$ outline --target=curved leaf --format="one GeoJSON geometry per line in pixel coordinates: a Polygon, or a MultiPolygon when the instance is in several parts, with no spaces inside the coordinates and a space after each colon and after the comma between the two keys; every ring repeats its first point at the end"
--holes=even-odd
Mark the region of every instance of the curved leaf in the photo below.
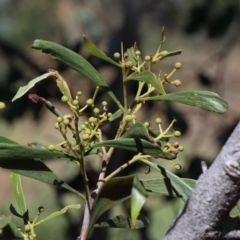
{"type": "Polygon", "coordinates": [[[75,205],[70,205],[65,207],[59,211],[55,212],[51,214],[45,218],[41,220],[35,224],[33,225],[35,226],[39,225],[49,220],[59,216],[66,213],[69,209],[79,209],[81,205],[79,204],[75,205]]]}
{"type": "Polygon", "coordinates": [[[0,229],[2,229],[11,222],[12,218],[12,216],[5,216],[1,215],[0,220],[0,229]]]}
{"type": "Polygon", "coordinates": [[[84,46],[88,52],[92,54],[94,56],[104,60],[116,66],[121,67],[121,65],[113,60],[111,58],[107,57],[107,55],[99,49],[88,39],[84,36],[83,37],[83,42],[84,46]]]}
{"type": "Polygon", "coordinates": [[[36,78],[35,78],[29,82],[26,86],[22,87],[19,88],[18,92],[17,92],[12,100],[12,102],[21,97],[28,91],[33,87],[34,87],[34,85],[42,80],[43,80],[51,76],[53,76],[53,73],[51,72],[47,73],[46,73],[36,78]]]}
{"type": "Polygon", "coordinates": [[[226,100],[220,97],[215,93],[207,91],[190,91],[188,92],[180,92],[163,95],[160,96],[146,97],[140,100],[148,101],[147,100],[171,101],[193,106],[198,106],[206,110],[211,111],[218,113],[225,113],[228,106],[228,104],[226,100]]]}
{"type": "Polygon", "coordinates": [[[151,167],[152,167],[158,171],[163,175],[165,184],[168,191],[168,195],[171,196],[183,197],[182,198],[185,202],[191,194],[192,190],[192,187],[191,187],[187,184],[180,178],[174,174],[162,167],[154,163],[147,160],[142,159],[141,161],[151,167]]]}
{"type": "Polygon", "coordinates": [[[130,127],[121,137],[122,138],[138,138],[143,139],[147,141],[150,141],[148,133],[148,129],[143,125],[145,124],[140,123],[136,123],[130,127]]]}
{"type": "MultiPolygon", "coordinates": [[[[124,217],[120,215],[113,218],[109,219],[105,222],[102,222],[98,224],[95,224],[94,227],[101,228],[99,227],[117,228],[126,228],[131,229],[131,219],[128,217],[124,217]]],[[[150,222],[149,221],[145,216],[141,215],[139,215],[136,221],[135,228],[136,229],[144,228],[144,227],[148,226],[150,222]]]]}
{"type": "MultiPolygon", "coordinates": [[[[151,179],[141,180],[142,183],[147,192],[155,193],[167,196],[174,197],[182,197],[177,191],[173,191],[171,190],[171,186],[168,181],[167,181],[163,178],[154,178],[156,179],[151,179]]],[[[191,179],[187,179],[181,178],[182,181],[188,185],[191,189],[194,187],[196,180],[191,179]]]]}
{"type": "Polygon", "coordinates": [[[15,173],[47,183],[60,187],[64,188],[76,194],[83,199],[86,199],[83,195],[71,187],[55,175],[40,159],[61,158],[66,158],[65,154],[59,151],[48,151],[47,149],[35,148],[20,145],[4,137],[0,137],[0,167],[1,167],[15,173]]]}
{"type": "Polygon", "coordinates": [[[131,61],[133,64],[133,66],[136,66],[137,65],[137,61],[135,56],[134,49],[133,47],[129,48],[128,48],[126,52],[127,54],[127,61],[131,61]]]}
{"type": "Polygon", "coordinates": [[[51,42],[49,41],[39,40],[35,40],[32,47],[35,49],[42,50],[43,52],[51,54],[53,58],[62,63],[77,71],[90,79],[107,92],[109,95],[115,102],[118,106],[121,106],[114,94],[98,72],[92,65],[81,56],[78,54],[56,43],[51,42]]]}
{"type": "Polygon", "coordinates": [[[11,180],[14,193],[15,197],[16,200],[20,211],[20,214],[23,215],[26,213],[27,209],[26,205],[23,191],[20,176],[18,174],[14,173],[12,173],[10,177],[11,177],[11,180]]]}
{"type": "Polygon", "coordinates": [[[102,142],[98,142],[93,145],[93,148],[105,146],[106,147],[113,147],[122,149],[136,152],[141,153],[148,155],[150,155],[155,158],[171,159],[175,159],[176,157],[177,156],[167,152],[163,152],[161,148],[159,146],[151,144],[151,143],[147,141],[142,139],[132,138],[117,138],[119,139],[111,140],[107,140],[102,142]]]}
{"type": "Polygon", "coordinates": [[[159,93],[164,95],[166,94],[159,78],[158,80],[155,75],[151,72],[148,70],[146,70],[142,72],[135,72],[128,76],[125,80],[125,81],[132,80],[142,81],[152,85],[159,93]]]}
{"type": "Polygon", "coordinates": [[[133,180],[133,182],[131,192],[131,216],[132,224],[131,228],[134,229],[136,224],[138,215],[139,215],[140,211],[146,200],[148,196],[148,194],[143,186],[139,181],[136,175],[133,180]]]}
{"type": "Polygon", "coordinates": [[[115,206],[130,198],[133,181],[133,180],[135,176],[133,175],[129,175],[131,176],[113,178],[106,182],[101,189],[94,202],[92,210],[91,217],[89,225],[88,235],[91,233],[93,226],[101,215],[106,211],[115,206]]]}

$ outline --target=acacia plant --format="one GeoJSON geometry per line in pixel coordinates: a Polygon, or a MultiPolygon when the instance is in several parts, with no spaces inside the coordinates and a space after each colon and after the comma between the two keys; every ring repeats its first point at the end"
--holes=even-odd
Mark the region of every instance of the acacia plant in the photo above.
{"type": "MultiPolygon", "coordinates": [[[[52,42],[41,40],[36,40],[32,47],[50,55],[56,60],[81,73],[96,84],[95,92],[91,98],[82,100],[80,88],[76,96],[72,96],[66,80],[55,70],[50,70],[46,73],[32,80],[25,86],[19,89],[12,101],[16,100],[21,97],[38,82],[49,77],[55,78],[57,86],[62,94],[61,101],[69,107],[69,114],[63,115],[47,100],[31,93],[29,97],[33,102],[40,103],[55,115],[56,119],[55,127],[57,132],[63,137],[62,142],[47,146],[39,143],[32,143],[27,146],[21,145],[4,137],[0,136],[0,166],[12,172],[11,179],[18,206],[18,211],[12,204],[10,207],[11,213],[16,216],[22,218],[24,225],[20,232],[23,239],[37,239],[35,228],[42,223],[65,212],[70,208],[79,208],[81,204],[84,208],[83,222],[78,239],[87,239],[95,227],[117,227],[135,229],[147,226],[149,222],[147,218],[140,214],[141,209],[148,197],[148,192],[182,198],[185,202],[190,195],[195,182],[189,179],[182,179],[161,166],[161,161],[170,161],[178,171],[182,167],[174,162],[178,155],[184,148],[178,142],[174,142],[172,138],[179,137],[182,132],[174,130],[175,118],[165,130],[162,126],[160,118],[156,118],[156,126],[150,126],[149,122],[140,123],[138,115],[143,105],[148,101],[170,101],[199,107],[205,110],[221,113],[226,112],[227,102],[215,93],[206,91],[195,91],[167,93],[165,89],[165,85],[172,85],[172,90],[182,84],[180,80],[173,80],[173,74],[182,68],[182,64],[177,62],[170,73],[162,74],[155,75],[152,70],[164,59],[181,53],[181,50],[170,52],[163,50],[163,44],[166,39],[163,29],[160,43],[155,54],[143,57],[136,44],[125,51],[122,43],[121,53],[115,53],[113,59],[107,56],[84,36],[83,40],[84,46],[89,53],[112,64],[121,69],[122,73],[123,103],[119,101],[101,76],[91,64],[78,54],[62,46],[52,42]],[[44,210],[41,206],[35,219],[29,219],[29,211],[26,206],[19,175],[22,175],[69,190],[79,196],[79,205],[72,205],[50,215],[42,220],[38,220],[40,213],[44,210]],[[77,191],[64,182],[49,169],[42,160],[54,158],[62,158],[72,161],[80,171],[85,188],[84,192],[77,191]],[[139,162],[159,172],[159,178],[139,180],[137,174],[120,177],[115,176],[134,162],[139,162]],[[85,167],[85,157],[91,154],[99,155],[102,160],[102,166],[95,189],[91,190],[89,186],[88,174],[85,167]],[[128,218],[119,215],[104,222],[97,222],[98,218],[107,210],[129,199],[131,208],[128,218]],[[133,159],[125,159],[125,163],[117,169],[106,176],[106,171],[110,161],[115,161],[112,157],[115,148],[134,152],[133,159]],[[115,113],[108,112],[108,103],[104,100],[100,105],[96,99],[99,91],[105,91],[115,103],[118,109],[115,113]],[[107,124],[111,125],[112,121],[120,121],[114,139],[105,140],[101,129],[107,124]],[[138,88],[135,94],[134,100],[130,103],[127,86],[129,81],[138,81],[138,88]],[[83,120],[82,114],[88,108],[90,114],[87,120],[83,120]],[[157,165],[152,159],[159,159],[157,165]],[[69,139],[69,131],[74,138],[69,139]]],[[[3,219],[7,223],[10,219],[4,216],[0,222],[3,227],[3,219]]]]}

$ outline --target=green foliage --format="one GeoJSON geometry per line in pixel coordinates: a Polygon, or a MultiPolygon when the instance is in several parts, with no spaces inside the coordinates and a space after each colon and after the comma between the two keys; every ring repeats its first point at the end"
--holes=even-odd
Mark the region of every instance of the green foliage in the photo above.
{"type": "MultiPolygon", "coordinates": [[[[69,114],[64,116],[47,100],[33,94],[29,98],[36,103],[42,104],[56,116],[55,128],[63,138],[62,142],[47,146],[37,143],[33,143],[28,146],[23,146],[4,137],[0,137],[0,167],[7,169],[13,173],[11,177],[13,188],[19,209],[19,214],[12,204],[10,208],[12,214],[23,219],[25,229],[20,231],[24,239],[37,239],[34,228],[44,222],[65,213],[69,208],[79,208],[81,205],[70,205],[56,212],[37,222],[38,217],[44,209],[41,206],[34,220],[30,220],[28,215],[29,209],[26,207],[19,174],[36,180],[64,188],[78,195],[85,205],[84,218],[81,233],[81,240],[87,239],[95,227],[107,227],[137,229],[149,225],[149,220],[141,214],[141,210],[150,193],[182,198],[186,202],[196,181],[189,179],[182,179],[161,166],[162,158],[174,165],[176,170],[180,170],[181,166],[173,162],[184,149],[178,142],[171,144],[171,137],[180,137],[181,131],[174,131],[175,118],[166,129],[162,129],[162,119],[156,118],[156,128],[150,128],[149,122],[143,123],[138,119],[138,113],[146,101],[171,101],[193,106],[198,106],[206,110],[224,114],[227,108],[227,102],[215,93],[204,91],[198,91],[167,93],[164,87],[168,84],[177,87],[181,85],[181,80],[170,81],[171,77],[183,66],[178,61],[171,72],[162,76],[153,74],[153,67],[166,58],[180,54],[181,50],[170,52],[161,50],[166,37],[163,30],[160,44],[155,54],[142,57],[136,44],[131,48],[124,50],[122,44],[122,52],[113,54],[116,61],[107,56],[88,39],[84,36],[83,41],[85,48],[93,55],[122,69],[123,104],[120,102],[105,81],[93,66],[81,56],[66,48],[55,43],[42,40],[36,40],[32,47],[51,55],[54,59],[79,72],[94,82],[97,86],[92,98],[83,100],[81,91],[77,92],[76,96],[72,96],[66,80],[55,70],[50,70],[46,73],[30,81],[27,85],[20,88],[14,97],[12,102],[21,97],[37,83],[51,76],[56,79],[56,84],[62,94],[61,101],[69,107],[69,114]],[[71,187],[54,174],[42,160],[60,158],[74,162],[81,175],[85,188],[85,193],[81,193],[71,187]],[[91,192],[85,165],[85,156],[91,154],[99,155],[102,159],[102,165],[96,189],[91,192]],[[121,177],[116,177],[117,174],[135,162],[139,162],[159,172],[160,178],[138,179],[137,174],[121,177]],[[130,217],[117,216],[102,223],[97,223],[98,219],[104,212],[129,199],[131,203],[130,217]],[[126,163],[105,177],[109,162],[114,160],[112,154],[115,148],[131,151],[135,153],[132,159],[125,159],[126,163]],[[104,101],[101,108],[96,107],[96,96],[101,89],[105,91],[117,105],[118,109],[115,113],[108,112],[108,103],[104,101]],[[110,124],[118,118],[122,118],[114,139],[103,140],[102,129],[106,124],[110,124]],[[138,81],[138,88],[133,101],[129,102],[127,87],[128,81],[138,81]],[[81,116],[87,108],[91,114],[86,121],[82,124],[81,116]],[[68,132],[72,135],[74,140],[70,140],[68,132]],[[158,159],[158,165],[151,160],[158,159]]],[[[1,227],[11,222],[11,218],[6,217],[0,220],[1,227]]]]}

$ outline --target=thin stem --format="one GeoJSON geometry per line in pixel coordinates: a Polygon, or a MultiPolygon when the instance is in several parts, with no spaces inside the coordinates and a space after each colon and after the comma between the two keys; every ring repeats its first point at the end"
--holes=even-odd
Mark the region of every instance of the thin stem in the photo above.
{"type": "Polygon", "coordinates": [[[148,155],[141,155],[141,153],[139,154],[136,156],[135,156],[130,160],[126,163],[121,166],[105,178],[104,181],[107,181],[120,172],[124,169],[126,168],[133,163],[143,158],[149,158],[152,156],[148,155]]]}

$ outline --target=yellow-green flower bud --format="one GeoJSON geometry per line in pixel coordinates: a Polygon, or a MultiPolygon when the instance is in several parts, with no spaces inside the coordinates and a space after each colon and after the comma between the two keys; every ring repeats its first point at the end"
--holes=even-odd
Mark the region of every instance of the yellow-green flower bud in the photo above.
{"type": "Polygon", "coordinates": [[[119,59],[121,57],[120,53],[116,52],[114,54],[114,58],[117,59],[119,59]]]}
{"type": "Polygon", "coordinates": [[[84,135],[83,133],[82,139],[85,141],[89,139],[90,137],[90,135],[86,133],[84,135]]]}
{"type": "Polygon", "coordinates": [[[147,129],[150,125],[150,123],[149,122],[145,122],[144,125],[147,129]]]}
{"type": "Polygon", "coordinates": [[[55,150],[55,146],[53,145],[49,145],[48,148],[49,151],[51,151],[55,150]]]}
{"type": "Polygon", "coordinates": [[[183,150],[184,152],[184,147],[183,146],[179,146],[178,149],[178,151],[182,152],[183,150]]]}
{"type": "Polygon", "coordinates": [[[29,225],[27,223],[24,227],[24,231],[28,233],[28,231],[29,233],[31,229],[29,225]]]}
{"type": "Polygon", "coordinates": [[[145,61],[147,62],[151,60],[151,56],[147,55],[149,56],[145,56],[145,61]]]}
{"type": "Polygon", "coordinates": [[[126,115],[125,117],[125,121],[128,122],[129,122],[133,120],[133,116],[131,115],[126,115]]]}
{"type": "Polygon", "coordinates": [[[97,115],[101,112],[100,111],[98,108],[94,108],[93,111],[94,114],[97,115]]]}
{"type": "Polygon", "coordinates": [[[181,81],[180,80],[176,80],[171,83],[178,87],[181,85],[181,81]]]}
{"type": "Polygon", "coordinates": [[[164,51],[162,53],[161,51],[161,55],[164,57],[167,57],[168,55],[168,51],[164,51]]]}
{"type": "Polygon", "coordinates": [[[62,148],[67,148],[69,146],[66,144],[67,143],[61,145],[62,148]]]}
{"type": "Polygon", "coordinates": [[[176,70],[177,69],[181,69],[182,68],[182,64],[179,62],[178,61],[175,65],[176,70]]]}
{"type": "Polygon", "coordinates": [[[86,105],[90,106],[91,105],[93,104],[93,99],[89,98],[91,99],[89,99],[86,101],[86,105]]]}
{"type": "Polygon", "coordinates": [[[135,55],[139,56],[141,53],[138,49],[135,53],[135,55]]]}
{"type": "Polygon", "coordinates": [[[107,106],[107,102],[105,101],[103,101],[102,104],[102,106],[107,106]]]}
{"type": "Polygon", "coordinates": [[[64,126],[65,125],[69,125],[70,122],[69,119],[65,118],[63,121],[64,126]]]}
{"type": "Polygon", "coordinates": [[[0,103],[0,109],[4,109],[5,107],[5,103],[1,102],[0,103]]]}
{"type": "Polygon", "coordinates": [[[169,148],[171,147],[171,144],[170,143],[166,143],[164,147],[169,148]]]}
{"type": "Polygon", "coordinates": [[[177,137],[181,136],[181,132],[179,131],[175,131],[174,134],[175,137],[177,137]]]}
{"type": "Polygon", "coordinates": [[[85,132],[85,133],[90,135],[91,134],[91,130],[90,129],[86,129],[85,132]]]}
{"type": "Polygon", "coordinates": [[[81,90],[80,92],[79,90],[77,93],[77,96],[81,96],[82,94],[81,90]]]}
{"type": "Polygon", "coordinates": [[[156,118],[155,122],[157,123],[155,124],[161,124],[162,120],[160,118],[156,118]]]}
{"type": "Polygon", "coordinates": [[[63,119],[62,117],[57,117],[57,122],[60,123],[64,120],[63,119]]]}
{"type": "Polygon", "coordinates": [[[57,121],[55,124],[55,129],[57,129],[58,131],[59,127],[59,123],[57,121]]]}
{"type": "Polygon", "coordinates": [[[78,100],[75,100],[71,103],[75,106],[77,106],[79,104],[78,100]]]}
{"type": "Polygon", "coordinates": [[[131,61],[127,61],[125,65],[126,67],[131,68],[133,67],[133,62],[131,61]]]}
{"type": "Polygon", "coordinates": [[[69,98],[67,96],[63,95],[61,99],[62,102],[68,102],[69,98]]]}
{"type": "Polygon", "coordinates": [[[177,164],[174,166],[177,171],[180,171],[181,169],[181,165],[177,164]]]}
{"type": "Polygon", "coordinates": [[[112,113],[110,112],[106,114],[108,115],[106,116],[111,117],[112,115],[112,113]]]}
{"type": "Polygon", "coordinates": [[[94,123],[95,122],[95,118],[94,117],[90,117],[89,120],[90,123],[94,123]]]}

